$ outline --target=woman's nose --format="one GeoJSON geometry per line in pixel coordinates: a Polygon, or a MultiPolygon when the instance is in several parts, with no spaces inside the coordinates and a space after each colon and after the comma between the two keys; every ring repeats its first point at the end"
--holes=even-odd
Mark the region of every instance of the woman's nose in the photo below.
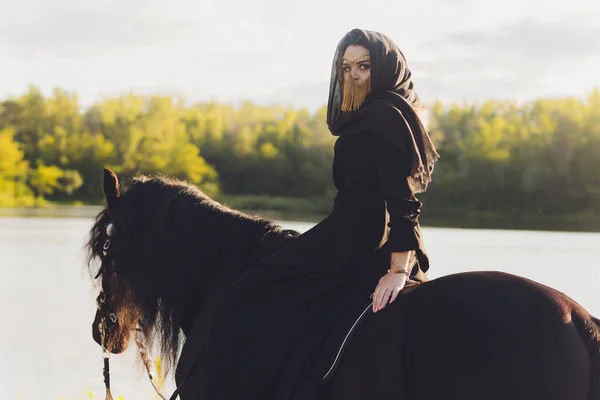
{"type": "Polygon", "coordinates": [[[353,68],[351,71],[351,75],[354,81],[359,80],[360,76],[359,75],[358,70],[353,68]]]}

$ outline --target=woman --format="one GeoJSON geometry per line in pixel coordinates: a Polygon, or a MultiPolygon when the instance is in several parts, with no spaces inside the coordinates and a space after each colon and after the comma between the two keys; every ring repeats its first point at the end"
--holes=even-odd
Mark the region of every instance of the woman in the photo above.
{"type": "Polygon", "coordinates": [[[429,264],[423,247],[418,220],[421,205],[414,194],[424,191],[430,181],[434,163],[439,157],[417,113],[419,102],[404,57],[395,44],[383,34],[354,29],[341,40],[334,57],[327,116],[330,131],[339,137],[335,144],[333,179],[338,192],[330,215],[314,227],[251,269],[229,289],[217,308],[203,368],[202,400],[260,400],[315,399],[323,366],[314,364],[307,368],[335,321],[335,317],[358,302],[373,300],[372,312],[378,312],[394,300],[409,278],[416,281],[424,281],[429,264]],[[376,287],[364,288],[365,277],[372,271],[384,271],[376,287]]]}

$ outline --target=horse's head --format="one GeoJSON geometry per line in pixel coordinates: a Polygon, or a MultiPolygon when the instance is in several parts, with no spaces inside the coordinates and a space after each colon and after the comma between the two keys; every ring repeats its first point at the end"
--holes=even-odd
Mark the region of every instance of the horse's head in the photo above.
{"type": "Polygon", "coordinates": [[[116,353],[126,350],[131,332],[139,330],[144,338],[156,338],[161,347],[161,356],[166,365],[175,360],[179,346],[180,330],[190,326],[206,299],[231,282],[254,262],[280,247],[298,233],[284,230],[268,221],[232,210],[211,199],[195,186],[165,177],[136,177],[129,188],[121,190],[117,177],[112,171],[104,170],[103,188],[106,206],[99,214],[91,231],[88,244],[89,264],[93,274],[101,280],[102,291],[93,327],[95,342],[102,343],[102,330],[98,327],[104,317],[104,345],[109,352],[116,353]]]}
{"type": "Polygon", "coordinates": [[[133,301],[133,294],[130,289],[118,287],[126,284],[119,282],[115,275],[105,277],[102,281],[102,289],[96,300],[98,308],[92,326],[93,339],[107,351],[114,354],[119,354],[126,350],[129,344],[130,336],[131,331],[136,328],[139,316],[138,311],[133,301]]]}
{"type": "Polygon", "coordinates": [[[120,194],[118,179],[113,172],[105,169],[104,188],[107,207],[98,216],[91,233],[88,248],[90,262],[100,260],[100,266],[96,274],[95,279],[101,278],[101,290],[96,300],[97,310],[92,327],[93,339],[110,353],[117,354],[126,350],[129,343],[131,331],[136,328],[139,317],[139,312],[134,300],[134,295],[132,289],[125,279],[120,278],[116,268],[116,251],[119,241],[115,226],[111,220],[111,210],[115,210],[120,194]]]}
{"type": "MultiPolygon", "coordinates": [[[[157,338],[160,343],[163,360],[168,364],[175,357],[179,345],[180,331],[179,318],[185,305],[183,299],[190,290],[200,290],[196,284],[199,274],[192,274],[187,267],[192,264],[189,250],[193,242],[183,236],[189,235],[190,223],[183,218],[191,216],[197,199],[204,196],[199,190],[192,196],[186,196],[185,191],[193,189],[190,185],[165,178],[149,178],[141,176],[135,179],[129,189],[121,190],[117,176],[105,168],[103,186],[106,208],[100,212],[92,229],[88,243],[89,265],[97,279],[101,279],[101,290],[97,300],[98,307],[92,328],[94,340],[111,353],[120,353],[127,349],[132,332],[141,333],[144,338],[157,338]]],[[[151,345],[149,340],[142,343],[151,345]]],[[[201,227],[197,224],[196,231],[201,227]]]]}

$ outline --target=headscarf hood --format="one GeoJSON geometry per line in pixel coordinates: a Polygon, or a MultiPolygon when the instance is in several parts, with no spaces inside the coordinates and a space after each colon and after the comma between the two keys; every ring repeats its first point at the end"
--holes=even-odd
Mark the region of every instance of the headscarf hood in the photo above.
{"type": "Polygon", "coordinates": [[[415,110],[420,108],[420,100],[415,90],[411,72],[408,67],[405,57],[393,41],[381,33],[358,29],[354,29],[345,35],[338,45],[334,56],[327,111],[327,122],[332,135],[345,135],[371,129],[377,129],[388,136],[395,143],[403,149],[407,147],[405,131],[408,127],[411,137],[408,141],[408,151],[412,165],[410,174],[412,186],[415,193],[425,192],[431,177],[435,163],[439,157],[428,133],[415,110]],[[341,110],[343,87],[342,61],[345,50],[350,45],[361,45],[369,50],[371,67],[371,92],[361,107],[356,112],[345,112],[341,110]],[[370,106],[378,100],[382,100],[388,102],[399,111],[400,118],[397,126],[375,126],[386,121],[379,118],[369,118],[374,116],[370,106]]]}

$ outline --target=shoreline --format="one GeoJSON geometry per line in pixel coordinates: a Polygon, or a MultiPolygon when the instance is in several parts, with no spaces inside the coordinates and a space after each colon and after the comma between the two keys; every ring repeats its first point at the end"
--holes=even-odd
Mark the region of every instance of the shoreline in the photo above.
{"type": "MultiPolygon", "coordinates": [[[[420,216],[420,222],[423,227],[442,228],[485,229],[573,232],[600,232],[600,217],[592,215],[577,214],[565,215],[527,215],[516,213],[506,215],[496,212],[429,209],[420,216]]],[[[287,198],[263,196],[223,196],[218,201],[232,208],[250,215],[254,215],[273,220],[317,223],[328,215],[326,209],[331,205],[328,199],[318,199],[314,201],[310,199],[287,198]]],[[[20,208],[0,208],[0,218],[7,217],[46,218],[86,218],[93,219],[102,209],[101,205],[80,204],[75,205],[59,204],[50,204],[42,207],[20,208]]]]}

